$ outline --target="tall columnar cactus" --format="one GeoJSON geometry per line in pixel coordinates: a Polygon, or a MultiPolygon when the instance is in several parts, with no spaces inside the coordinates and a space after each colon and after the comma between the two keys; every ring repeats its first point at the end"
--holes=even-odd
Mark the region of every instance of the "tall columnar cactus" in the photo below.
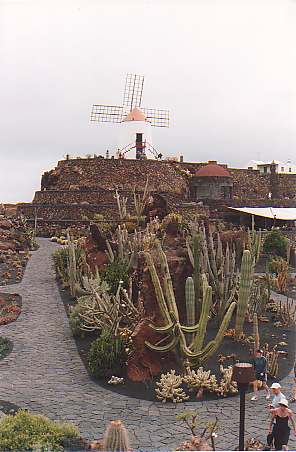
{"type": "Polygon", "coordinates": [[[251,230],[248,231],[248,248],[250,251],[252,255],[254,261],[254,265],[257,263],[260,257],[262,241],[262,234],[261,230],[257,231],[256,231],[255,227],[255,223],[254,216],[252,216],[252,226],[251,230]]]}
{"type": "Polygon", "coordinates": [[[201,239],[200,235],[194,233],[192,242],[193,254],[193,275],[195,295],[195,299],[197,312],[197,318],[199,318],[201,308],[200,307],[201,285],[201,264],[200,260],[201,256],[201,239]]]}
{"type": "Polygon", "coordinates": [[[135,210],[138,221],[139,222],[143,213],[147,200],[149,196],[149,178],[147,177],[145,186],[143,194],[136,193],[136,189],[133,190],[134,204],[135,210]]]}
{"type": "Polygon", "coordinates": [[[213,310],[217,313],[219,325],[221,323],[225,313],[236,297],[238,285],[238,278],[236,266],[236,254],[234,248],[230,249],[228,243],[224,250],[223,248],[219,231],[215,235],[215,242],[211,228],[206,234],[205,226],[199,229],[202,240],[201,241],[201,259],[203,270],[208,274],[209,282],[213,289],[213,310]]]}
{"type": "Polygon", "coordinates": [[[116,188],[114,198],[116,199],[119,215],[120,219],[125,219],[127,216],[127,204],[128,198],[126,197],[121,197],[121,196],[116,188]]]}
{"type": "Polygon", "coordinates": [[[76,296],[80,292],[81,288],[81,284],[83,273],[87,266],[86,261],[84,264],[84,269],[82,268],[83,260],[85,261],[85,254],[83,250],[76,245],[72,240],[70,235],[68,231],[67,237],[68,245],[66,248],[67,252],[67,273],[68,281],[70,292],[72,296],[76,296]]]}
{"type": "MultiPolygon", "coordinates": [[[[193,278],[189,277],[188,277],[186,281],[185,288],[186,313],[186,318],[188,327],[189,326],[194,326],[196,322],[196,313],[195,296],[194,283],[193,278]]],[[[190,340],[191,336],[190,332],[188,335],[188,339],[190,340]]]]}
{"type": "Polygon", "coordinates": [[[119,420],[111,421],[105,433],[104,437],[103,446],[103,450],[107,452],[128,452],[130,449],[128,433],[122,422],[119,420]]]}
{"type": "Polygon", "coordinates": [[[245,250],[243,254],[241,266],[239,291],[237,308],[235,328],[235,333],[237,340],[242,336],[245,319],[248,308],[248,304],[251,290],[253,274],[253,258],[249,250],[245,250]]]}
{"type": "Polygon", "coordinates": [[[205,285],[204,287],[203,298],[202,309],[199,321],[199,329],[198,333],[195,337],[193,347],[195,350],[200,351],[202,348],[207,328],[207,326],[210,314],[210,310],[212,306],[212,289],[209,285],[205,285]]]}
{"type": "Polygon", "coordinates": [[[258,323],[258,317],[256,313],[255,312],[253,319],[253,328],[254,346],[254,356],[256,352],[260,347],[260,339],[258,323]]]}
{"type": "Polygon", "coordinates": [[[202,311],[199,322],[194,324],[192,315],[193,311],[192,304],[195,297],[193,293],[194,289],[191,278],[186,282],[187,292],[187,319],[190,319],[191,325],[181,325],[170,273],[166,256],[158,242],[158,254],[160,261],[160,278],[157,272],[152,258],[149,253],[145,253],[146,260],[154,287],[155,293],[162,315],[164,325],[158,326],[151,324],[151,328],[160,333],[166,334],[160,345],[158,344],[154,345],[146,341],[146,346],[154,351],[161,352],[167,352],[171,350],[175,350],[176,354],[184,360],[188,360],[196,365],[208,359],[220,346],[236,305],[235,301],[231,304],[226,313],[215,338],[204,346],[204,342],[212,301],[212,289],[208,285],[204,276],[202,277],[204,291],[202,311]],[[190,333],[191,343],[189,345],[186,341],[186,334],[190,333]]]}

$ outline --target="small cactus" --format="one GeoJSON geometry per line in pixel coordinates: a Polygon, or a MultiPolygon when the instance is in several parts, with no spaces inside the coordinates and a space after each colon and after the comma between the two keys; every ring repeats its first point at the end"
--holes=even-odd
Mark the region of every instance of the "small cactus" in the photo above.
{"type": "Polygon", "coordinates": [[[128,433],[123,423],[119,420],[114,420],[116,421],[111,421],[106,430],[104,437],[103,446],[103,450],[107,452],[126,452],[130,450],[128,433]]]}

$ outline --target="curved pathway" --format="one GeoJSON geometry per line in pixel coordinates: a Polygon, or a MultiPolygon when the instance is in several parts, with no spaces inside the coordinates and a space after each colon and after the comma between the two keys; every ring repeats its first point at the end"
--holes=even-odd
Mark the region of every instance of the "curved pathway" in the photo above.
{"type": "MultiPolygon", "coordinates": [[[[179,404],[175,408],[170,404],[155,403],[126,397],[102,388],[91,381],[80,358],[68,324],[68,320],[56,284],[52,255],[56,245],[45,239],[39,239],[40,248],[34,253],[28,263],[23,280],[20,284],[0,288],[2,292],[16,292],[23,296],[23,311],[16,322],[0,327],[0,335],[8,337],[14,341],[14,348],[11,354],[0,362],[0,399],[6,400],[22,407],[48,416],[52,419],[70,421],[77,425],[84,437],[91,439],[100,438],[108,421],[119,418],[124,420],[131,434],[132,447],[150,450],[166,450],[174,448],[189,436],[187,431],[175,418],[176,414],[186,409],[198,409],[202,422],[218,417],[220,429],[217,440],[217,448],[232,450],[238,445],[239,397],[206,402],[179,404]]],[[[246,437],[256,437],[264,441],[267,432],[268,416],[266,408],[266,401],[262,394],[259,401],[253,405],[248,394],[246,418],[246,437]]],[[[291,394],[292,374],[282,381],[286,395],[291,394]]],[[[296,440],[291,434],[290,447],[296,449],[296,440]]]]}

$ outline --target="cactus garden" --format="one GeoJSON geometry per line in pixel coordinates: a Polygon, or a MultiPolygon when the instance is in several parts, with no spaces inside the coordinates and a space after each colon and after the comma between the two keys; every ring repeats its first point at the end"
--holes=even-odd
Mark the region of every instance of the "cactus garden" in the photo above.
{"type": "Polygon", "coordinates": [[[100,217],[100,223],[93,222],[89,233],[82,237],[69,232],[61,238],[53,237],[52,241],[62,246],[56,250],[54,258],[59,286],[79,352],[91,378],[104,388],[133,397],[177,403],[188,400],[195,401],[236,395],[238,391],[232,379],[232,366],[237,362],[252,362],[257,349],[262,348],[268,363],[268,373],[270,381],[283,378],[294,364],[296,306],[291,298],[278,302],[273,296],[289,275],[289,251],[293,245],[287,241],[281,249],[286,267],[266,267],[266,271],[258,273],[257,266],[263,252],[264,236],[253,226],[244,233],[244,240],[238,240],[236,231],[227,230],[224,224],[183,219],[179,214],[171,213],[161,219],[144,214],[149,195],[147,183],[143,196],[134,194],[136,217],[130,217],[127,212],[126,199],[116,192],[116,199],[121,222],[109,224],[100,217]]]}

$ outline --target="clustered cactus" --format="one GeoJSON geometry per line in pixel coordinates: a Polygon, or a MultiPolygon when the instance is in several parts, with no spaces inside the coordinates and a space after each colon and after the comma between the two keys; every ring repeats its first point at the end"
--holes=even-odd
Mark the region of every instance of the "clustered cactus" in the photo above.
{"type": "Polygon", "coordinates": [[[210,392],[217,392],[218,388],[217,378],[213,373],[212,375],[210,370],[207,371],[202,368],[204,367],[200,367],[196,370],[192,370],[194,369],[187,368],[183,378],[183,380],[192,391],[196,391],[198,396],[203,394],[202,393],[204,389],[210,392]]]}
{"type": "Polygon", "coordinates": [[[88,280],[89,293],[78,298],[77,304],[82,308],[79,312],[80,322],[80,329],[86,331],[99,331],[106,327],[116,335],[126,328],[133,329],[143,315],[143,309],[142,305],[135,306],[131,299],[131,293],[119,285],[116,295],[110,294],[103,283],[101,285],[95,284],[88,280]]]}
{"type": "Polygon", "coordinates": [[[183,382],[183,376],[177,375],[175,370],[171,370],[171,371],[161,375],[160,381],[156,383],[157,387],[155,391],[157,399],[162,401],[164,403],[168,401],[172,401],[173,403],[177,403],[182,402],[188,399],[189,397],[184,391],[181,386],[183,382]]]}
{"type": "Polygon", "coordinates": [[[222,379],[221,379],[217,393],[220,396],[225,397],[229,394],[234,394],[238,393],[237,383],[232,380],[232,373],[233,369],[232,366],[225,367],[225,369],[221,364],[220,369],[220,371],[222,375],[222,379]]]}
{"type": "Polygon", "coordinates": [[[225,368],[221,365],[220,370],[222,377],[219,383],[216,377],[210,370],[204,370],[202,366],[196,370],[194,370],[188,367],[183,375],[177,375],[175,370],[162,374],[160,380],[156,383],[157,387],[155,391],[157,399],[163,402],[171,401],[175,403],[183,402],[189,398],[186,393],[182,385],[186,384],[190,392],[195,392],[197,397],[201,397],[204,390],[210,392],[214,393],[221,397],[225,397],[229,394],[234,394],[238,392],[237,383],[232,380],[232,365],[225,368]]]}

